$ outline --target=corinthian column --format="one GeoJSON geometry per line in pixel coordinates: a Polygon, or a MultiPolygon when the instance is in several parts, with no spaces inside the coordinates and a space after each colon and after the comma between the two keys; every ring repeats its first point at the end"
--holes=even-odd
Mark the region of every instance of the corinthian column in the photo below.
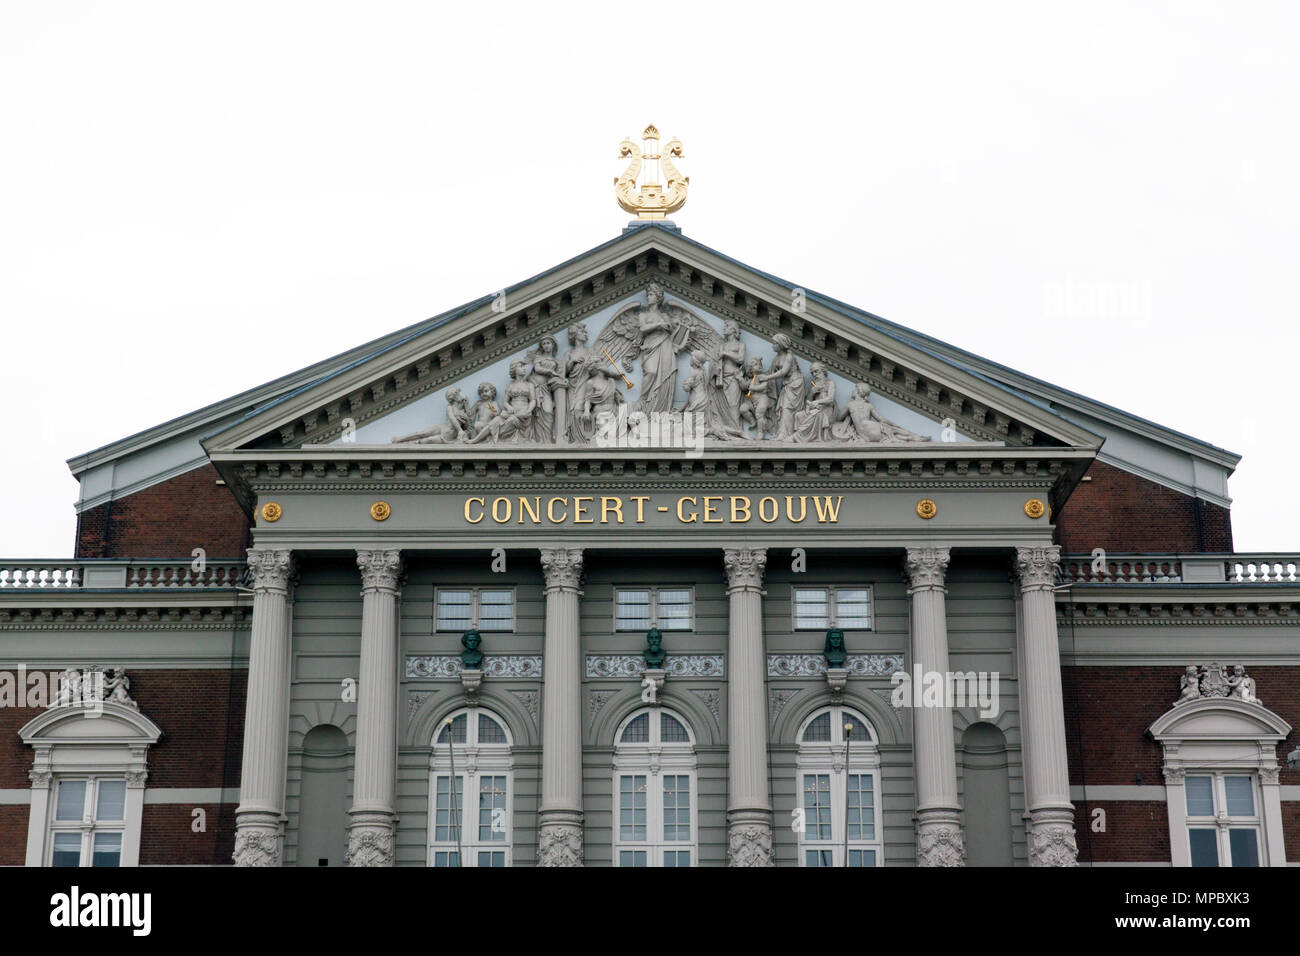
{"type": "Polygon", "coordinates": [[[1053,589],[1061,549],[1056,545],[1017,548],[1016,571],[1021,592],[1023,657],[1019,675],[1021,687],[1021,724],[1024,741],[1025,780],[1029,815],[1029,857],[1031,866],[1072,866],[1077,864],[1074,811],[1070,798],[1055,601],[1053,589]]]}
{"type": "Polygon", "coordinates": [[[349,816],[347,862],[348,866],[392,866],[395,825],[395,798],[399,633],[397,612],[399,579],[402,567],[400,550],[357,550],[357,561],[362,577],[362,622],[360,668],[358,684],[354,800],[349,816]]]}
{"type": "Polygon", "coordinates": [[[727,665],[728,689],[729,786],[727,814],[729,866],[774,866],[772,847],[773,815],[768,786],[767,723],[765,709],[765,660],[762,624],[762,583],[766,560],[766,549],[725,549],[724,563],[728,580],[729,612],[729,635],[727,665]]]}
{"type": "Polygon", "coordinates": [[[545,579],[546,610],[543,669],[542,744],[542,799],[539,813],[538,866],[583,866],[581,679],[579,609],[578,599],[583,566],[582,549],[542,548],[541,563],[545,579]]]}
{"type": "Polygon", "coordinates": [[[918,866],[964,866],[965,852],[960,807],[957,796],[956,761],[952,711],[947,698],[949,664],[946,625],[946,570],[950,560],[949,548],[907,548],[905,569],[910,583],[913,680],[925,680],[927,674],[940,674],[945,691],[944,706],[912,706],[914,759],[917,796],[916,835],[918,866]]]}
{"type": "Polygon", "coordinates": [[[282,865],[284,790],[287,766],[287,752],[290,637],[288,595],[293,569],[292,552],[254,547],[248,550],[248,564],[254,576],[254,595],[240,784],[241,798],[236,813],[236,833],[233,857],[236,866],[278,866],[282,865]]]}

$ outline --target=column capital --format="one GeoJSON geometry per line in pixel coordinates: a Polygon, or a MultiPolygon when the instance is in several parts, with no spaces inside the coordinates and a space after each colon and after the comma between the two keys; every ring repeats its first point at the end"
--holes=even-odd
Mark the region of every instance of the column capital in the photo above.
{"type": "Polygon", "coordinates": [[[950,549],[946,547],[910,547],[906,549],[905,572],[909,581],[909,593],[926,590],[946,591],[945,584],[946,571],[950,561],[950,549]]]}
{"type": "Polygon", "coordinates": [[[568,589],[577,590],[580,585],[583,569],[583,551],[579,548],[540,548],[540,557],[546,590],[568,589]]]}
{"type": "Polygon", "coordinates": [[[295,569],[292,551],[287,549],[257,548],[248,548],[247,553],[248,566],[252,570],[254,591],[286,593],[295,569]]]}
{"type": "Polygon", "coordinates": [[[728,548],[724,550],[724,564],[728,580],[728,593],[746,589],[757,589],[761,587],[766,565],[766,549],[728,548]]]}
{"type": "Polygon", "coordinates": [[[1015,573],[1021,591],[1025,592],[1042,590],[1051,590],[1055,584],[1057,570],[1060,562],[1060,546],[1053,544],[1016,548],[1015,573]]]}
{"type": "Polygon", "coordinates": [[[402,554],[400,550],[367,550],[357,549],[357,563],[362,575],[362,590],[373,590],[396,591],[402,570],[402,554]]]}

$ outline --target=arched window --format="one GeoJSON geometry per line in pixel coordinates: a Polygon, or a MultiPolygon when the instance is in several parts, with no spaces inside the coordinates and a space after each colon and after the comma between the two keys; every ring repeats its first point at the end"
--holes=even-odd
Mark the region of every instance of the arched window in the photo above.
{"type": "Polygon", "coordinates": [[[877,866],[883,864],[879,790],[879,759],[876,734],[868,721],[861,715],[839,704],[815,712],[799,727],[796,788],[798,796],[795,821],[799,839],[800,866],[843,866],[847,825],[848,866],[877,866]],[[845,724],[853,728],[846,745],[845,724]]]}
{"type": "Polygon", "coordinates": [[[650,708],[633,713],[620,726],[615,736],[614,819],[614,865],[684,867],[697,865],[697,789],[694,738],[685,719],[663,708],[650,708]]]}
{"type": "Polygon", "coordinates": [[[444,722],[436,732],[431,759],[429,834],[429,865],[439,867],[502,867],[511,865],[512,801],[513,794],[511,740],[506,724],[497,714],[474,706],[452,713],[450,724],[444,722]]]}

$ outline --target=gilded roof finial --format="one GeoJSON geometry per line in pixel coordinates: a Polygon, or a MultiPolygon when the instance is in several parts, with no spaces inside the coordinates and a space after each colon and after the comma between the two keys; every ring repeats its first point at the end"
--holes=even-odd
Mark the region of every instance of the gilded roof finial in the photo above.
{"type": "Polygon", "coordinates": [[[683,144],[675,138],[668,142],[661,153],[659,146],[660,135],[655,125],[648,125],[642,133],[643,145],[639,147],[629,139],[624,139],[620,145],[619,158],[631,159],[623,175],[615,178],[616,198],[621,208],[637,215],[640,220],[664,220],[667,214],[679,210],[686,202],[689,177],[681,176],[671,159],[683,157],[683,144]],[[666,180],[666,190],[660,179],[661,171],[666,180]],[[642,180],[638,190],[637,180],[640,175],[642,180]]]}

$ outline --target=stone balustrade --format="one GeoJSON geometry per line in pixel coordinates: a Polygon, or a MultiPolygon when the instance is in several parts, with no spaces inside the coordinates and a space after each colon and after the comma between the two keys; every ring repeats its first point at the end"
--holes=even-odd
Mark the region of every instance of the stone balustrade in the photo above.
{"type": "Polygon", "coordinates": [[[31,589],[48,590],[137,589],[170,590],[230,589],[238,584],[246,566],[243,560],[206,560],[198,567],[190,559],[156,560],[71,560],[37,559],[22,561],[0,561],[0,592],[31,589]]]}

